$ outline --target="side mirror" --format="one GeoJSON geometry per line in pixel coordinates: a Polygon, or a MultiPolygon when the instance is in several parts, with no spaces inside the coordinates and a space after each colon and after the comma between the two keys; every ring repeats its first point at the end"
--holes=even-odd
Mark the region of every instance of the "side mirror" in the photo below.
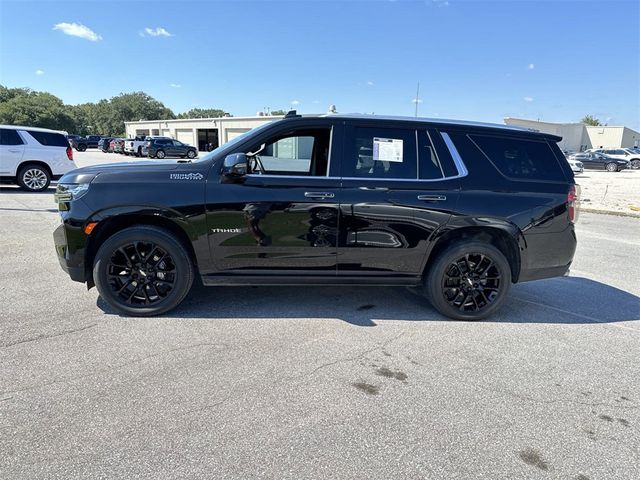
{"type": "Polygon", "coordinates": [[[236,154],[231,154],[225,157],[222,170],[222,176],[232,179],[242,177],[246,175],[248,170],[248,160],[246,154],[242,153],[234,153],[236,154]]]}

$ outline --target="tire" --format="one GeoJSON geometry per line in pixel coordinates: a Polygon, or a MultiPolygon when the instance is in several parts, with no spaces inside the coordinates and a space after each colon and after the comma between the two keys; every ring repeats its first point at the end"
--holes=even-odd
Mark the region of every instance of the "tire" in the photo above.
{"type": "Polygon", "coordinates": [[[629,165],[631,169],[640,169],[640,159],[632,159],[629,165]]]}
{"type": "Polygon", "coordinates": [[[164,151],[162,150],[158,150],[155,156],[159,159],[164,159],[165,157],[166,156],[164,151]]]}
{"type": "Polygon", "coordinates": [[[618,167],[616,163],[610,162],[612,163],[607,163],[605,166],[605,170],[610,172],[614,172],[618,171],[618,167]]]}
{"type": "Polygon", "coordinates": [[[93,270],[93,279],[100,295],[107,303],[121,314],[133,316],[150,316],[162,314],[176,307],[187,295],[194,281],[194,266],[185,247],[171,233],[158,227],[141,225],[128,228],[120,231],[108,238],[100,247],[96,255],[93,270]]]}
{"type": "Polygon", "coordinates": [[[425,293],[435,309],[442,314],[452,319],[470,321],[481,320],[491,315],[499,309],[504,302],[511,286],[511,271],[509,263],[500,250],[488,243],[471,240],[462,240],[451,245],[438,255],[425,276],[425,293]],[[472,274],[467,277],[470,265],[472,274]]]}
{"type": "Polygon", "coordinates": [[[87,146],[83,144],[79,144],[76,149],[80,152],[83,152],[87,150],[87,146]]]}
{"type": "Polygon", "coordinates": [[[196,152],[192,150],[189,150],[187,153],[187,158],[192,159],[196,157],[196,152]]]}
{"type": "Polygon", "coordinates": [[[17,183],[22,189],[31,192],[40,192],[45,190],[49,187],[51,180],[51,175],[47,169],[37,164],[26,164],[19,169],[17,177],[17,183]]]}

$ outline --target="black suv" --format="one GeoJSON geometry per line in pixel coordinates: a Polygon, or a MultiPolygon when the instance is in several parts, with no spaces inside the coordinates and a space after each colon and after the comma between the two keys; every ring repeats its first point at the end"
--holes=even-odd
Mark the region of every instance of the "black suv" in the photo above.
{"type": "Polygon", "coordinates": [[[164,159],[166,157],[177,157],[193,159],[198,155],[197,149],[192,146],[170,138],[164,137],[153,137],[148,139],[144,147],[143,152],[146,152],[150,158],[164,159]]]}
{"type": "Polygon", "coordinates": [[[197,274],[205,285],[392,285],[421,287],[438,312],[455,319],[476,320],[492,314],[504,302],[512,283],[565,275],[569,270],[576,246],[574,225],[579,200],[571,169],[557,145],[560,137],[506,126],[406,118],[348,115],[302,116],[291,113],[282,120],[263,125],[214,150],[196,162],[181,161],[84,167],[67,174],[59,181],[56,196],[63,222],[53,235],[61,266],[74,280],[97,286],[100,295],[119,312],[131,315],[157,315],[178,306],[189,290],[197,274]]]}
{"type": "Polygon", "coordinates": [[[70,140],[70,145],[78,151],[85,151],[89,148],[98,148],[101,137],[97,135],[88,135],[90,136],[74,138],[70,140]]]}

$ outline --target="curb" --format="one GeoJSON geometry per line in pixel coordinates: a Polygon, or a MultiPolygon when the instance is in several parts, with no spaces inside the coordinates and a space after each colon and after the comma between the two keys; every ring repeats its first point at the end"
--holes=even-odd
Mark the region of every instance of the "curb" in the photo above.
{"type": "Polygon", "coordinates": [[[584,208],[580,207],[580,212],[592,213],[610,215],[615,216],[619,216],[635,218],[640,218],[640,213],[633,213],[617,211],[607,210],[588,208],[584,208]]]}

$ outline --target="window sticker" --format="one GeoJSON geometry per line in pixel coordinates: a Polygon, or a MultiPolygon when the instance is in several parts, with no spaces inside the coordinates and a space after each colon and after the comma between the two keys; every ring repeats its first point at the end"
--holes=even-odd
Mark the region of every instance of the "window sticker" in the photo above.
{"type": "Polygon", "coordinates": [[[373,161],[403,162],[403,139],[397,139],[374,137],[373,140],[373,161]]]}

